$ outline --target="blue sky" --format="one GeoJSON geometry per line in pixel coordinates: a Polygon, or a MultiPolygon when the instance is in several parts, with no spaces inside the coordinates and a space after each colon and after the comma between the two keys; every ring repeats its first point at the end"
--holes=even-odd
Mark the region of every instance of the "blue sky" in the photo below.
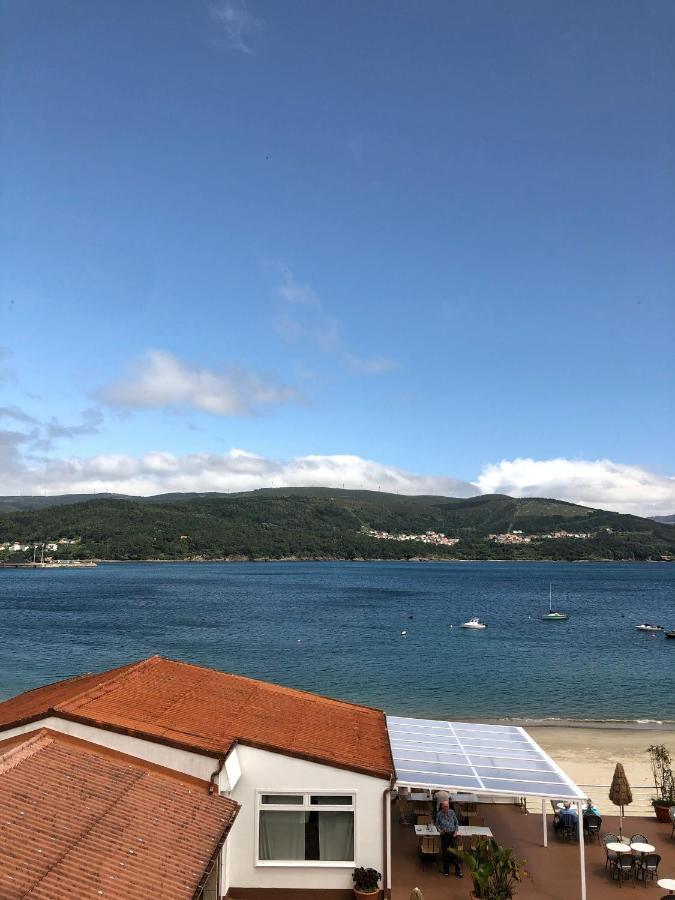
{"type": "Polygon", "coordinates": [[[3,493],[94,490],[233,489],[308,480],[390,489],[543,493],[630,510],[675,512],[673,395],[675,384],[675,9],[670,1],[635,2],[340,2],[132,2],[4,0],[2,8],[2,204],[0,318],[3,493]]]}

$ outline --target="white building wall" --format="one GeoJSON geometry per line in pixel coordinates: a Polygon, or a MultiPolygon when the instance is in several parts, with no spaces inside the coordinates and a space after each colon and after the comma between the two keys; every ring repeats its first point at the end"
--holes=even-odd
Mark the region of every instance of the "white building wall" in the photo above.
{"type": "MultiPolygon", "coordinates": [[[[44,728],[70,735],[119,752],[205,780],[209,780],[218,767],[219,761],[215,758],[167,746],[166,745],[71,721],[55,716],[50,717],[0,732],[0,741],[14,736],[44,728]]],[[[225,777],[222,782],[228,783],[225,777]]]]}
{"type": "MultiPolygon", "coordinates": [[[[227,794],[242,806],[227,841],[223,859],[225,875],[222,893],[229,888],[343,889],[352,887],[351,865],[302,863],[298,865],[257,865],[256,829],[257,793],[314,792],[355,793],[355,865],[383,869],[383,793],[389,786],[389,781],[249,747],[239,744],[237,752],[241,775],[234,789],[227,794]]],[[[220,790],[227,791],[224,778],[220,790]]]]}

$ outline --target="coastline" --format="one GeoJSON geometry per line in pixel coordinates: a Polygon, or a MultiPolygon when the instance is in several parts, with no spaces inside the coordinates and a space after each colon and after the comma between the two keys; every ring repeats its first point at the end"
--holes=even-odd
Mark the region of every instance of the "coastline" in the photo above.
{"type": "Polygon", "coordinates": [[[99,564],[106,563],[146,563],[150,564],[169,563],[199,564],[218,563],[268,563],[291,562],[307,563],[314,562],[369,563],[454,563],[458,564],[475,563],[532,563],[587,564],[602,563],[625,564],[672,564],[675,560],[660,560],[650,559],[644,560],[599,558],[595,559],[583,558],[574,559],[532,558],[451,558],[429,557],[368,558],[360,557],[349,558],[339,557],[294,556],[280,557],[256,557],[252,559],[246,555],[208,558],[172,558],[114,559],[92,558],[92,562],[99,564]]]}
{"type": "Polygon", "coordinates": [[[601,793],[600,789],[610,786],[616,762],[623,763],[630,786],[651,796],[654,791],[653,777],[646,748],[652,744],[663,744],[675,754],[675,724],[661,726],[629,727],[611,723],[608,728],[601,724],[568,726],[560,725],[525,725],[527,732],[564,770],[577,784],[593,788],[599,787],[597,799],[607,811],[611,806],[605,792],[601,793]]]}

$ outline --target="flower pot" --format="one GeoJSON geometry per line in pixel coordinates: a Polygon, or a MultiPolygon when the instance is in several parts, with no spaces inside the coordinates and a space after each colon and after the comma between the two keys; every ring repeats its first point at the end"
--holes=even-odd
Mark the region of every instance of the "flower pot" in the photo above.
{"type": "Polygon", "coordinates": [[[380,889],[376,889],[375,891],[361,891],[355,888],[353,888],[354,895],[357,900],[379,900],[380,896],[380,889]]]}
{"type": "Polygon", "coordinates": [[[658,804],[654,804],[654,810],[656,815],[657,821],[664,823],[670,823],[669,810],[669,805],[665,804],[662,805],[658,804]]]}

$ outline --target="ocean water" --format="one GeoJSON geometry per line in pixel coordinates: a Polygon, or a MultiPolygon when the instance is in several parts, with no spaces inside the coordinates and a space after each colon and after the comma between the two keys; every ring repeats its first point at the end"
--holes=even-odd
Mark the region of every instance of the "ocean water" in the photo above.
{"type": "Polygon", "coordinates": [[[288,563],[104,564],[93,570],[0,570],[0,698],[74,674],[116,666],[156,653],[379,707],[395,714],[464,719],[675,721],[675,642],[635,631],[634,625],[645,620],[675,629],[675,566],[666,564],[600,563],[288,563]],[[553,583],[554,603],[572,616],[567,622],[542,622],[540,617],[547,607],[549,583],[553,583]],[[468,632],[457,626],[474,614],[490,625],[484,632],[468,632]]]}

